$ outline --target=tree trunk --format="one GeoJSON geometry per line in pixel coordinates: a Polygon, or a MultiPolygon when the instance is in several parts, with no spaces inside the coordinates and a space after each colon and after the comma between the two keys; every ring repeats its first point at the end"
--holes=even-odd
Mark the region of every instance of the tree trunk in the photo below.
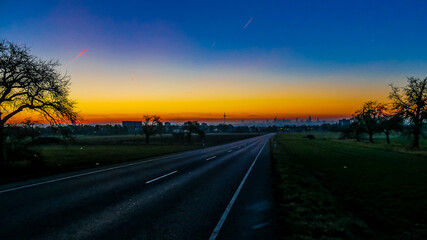
{"type": "Polygon", "coordinates": [[[387,142],[387,144],[390,144],[389,133],[389,131],[385,131],[387,142]]]}
{"type": "Polygon", "coordinates": [[[187,135],[188,141],[188,143],[191,144],[191,139],[192,135],[191,137],[191,132],[187,135]]]}
{"type": "Polygon", "coordinates": [[[147,146],[149,143],[149,135],[147,134],[145,134],[146,142],[147,146]]]}
{"type": "Polygon", "coordinates": [[[414,130],[413,132],[414,136],[413,147],[415,148],[419,148],[419,138],[421,125],[417,124],[414,124],[414,130]]]}
{"type": "Polygon", "coordinates": [[[5,147],[6,141],[5,143],[6,138],[4,130],[4,124],[2,123],[0,123],[0,166],[8,165],[7,164],[7,160],[6,149],[6,145],[5,147]]]}
{"type": "Polygon", "coordinates": [[[373,133],[371,132],[369,132],[369,142],[372,143],[373,143],[373,133]]]}

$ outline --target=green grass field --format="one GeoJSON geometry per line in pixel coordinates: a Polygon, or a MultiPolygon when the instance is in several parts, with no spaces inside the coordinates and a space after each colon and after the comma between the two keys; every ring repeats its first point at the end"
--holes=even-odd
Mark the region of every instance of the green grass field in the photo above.
{"type": "Polygon", "coordinates": [[[313,140],[303,138],[304,134],[300,133],[287,133],[277,136],[274,141],[273,153],[278,215],[279,224],[284,226],[281,231],[281,235],[285,238],[296,239],[336,239],[427,239],[427,219],[425,215],[427,211],[427,156],[425,152],[426,146],[424,140],[421,150],[410,150],[405,141],[396,140],[394,145],[388,146],[379,139],[374,144],[360,143],[351,140],[337,140],[336,136],[321,136],[323,133],[310,133],[317,137],[313,140]]]}
{"type": "Polygon", "coordinates": [[[48,145],[36,147],[44,158],[45,167],[74,167],[78,168],[110,164],[146,158],[194,149],[197,147],[193,145],[143,145],[139,146],[133,145],[117,145],[113,146],[103,145],[89,145],[85,146],[71,145],[70,146],[64,145],[48,145]]]}

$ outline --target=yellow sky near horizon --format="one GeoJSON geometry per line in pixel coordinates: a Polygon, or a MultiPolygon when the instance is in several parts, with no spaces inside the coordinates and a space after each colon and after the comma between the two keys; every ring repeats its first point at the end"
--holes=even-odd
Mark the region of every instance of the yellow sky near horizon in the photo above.
{"type": "MultiPolygon", "coordinates": [[[[204,119],[221,119],[225,111],[228,119],[254,119],[307,117],[308,116],[323,118],[337,118],[349,116],[360,107],[363,102],[370,100],[387,101],[388,87],[383,84],[359,85],[341,83],[323,83],[285,84],[281,83],[266,85],[258,83],[246,84],[245,88],[233,83],[225,85],[218,84],[210,87],[195,88],[191,91],[186,91],[182,88],[171,86],[170,88],[157,86],[161,91],[137,95],[138,90],[124,89],[103,96],[102,92],[113,92],[106,86],[102,86],[98,89],[88,89],[71,91],[71,98],[77,101],[76,109],[82,117],[82,122],[119,122],[125,120],[138,120],[145,114],[154,115],[160,115],[164,120],[177,121],[204,119]],[[87,94],[86,91],[94,91],[92,95],[87,94]],[[235,89],[240,87],[240,91],[235,89]]],[[[12,122],[19,122],[26,118],[38,118],[32,114],[23,113],[14,118],[12,122]]]]}
{"type": "MultiPolygon", "coordinates": [[[[339,81],[337,77],[325,80],[312,80],[293,78],[288,78],[266,75],[267,81],[257,75],[252,76],[248,75],[236,76],[236,74],[222,73],[217,76],[196,74],[186,78],[182,76],[154,75],[128,77],[117,74],[110,75],[107,73],[97,76],[89,71],[82,75],[78,74],[73,75],[70,90],[70,97],[77,102],[76,109],[80,114],[83,122],[119,122],[125,120],[140,120],[144,114],[159,115],[165,120],[178,121],[205,119],[210,120],[221,119],[225,111],[228,119],[264,119],[277,117],[282,118],[304,118],[308,116],[331,119],[351,116],[364,102],[370,100],[387,101],[389,86],[381,82],[372,83],[368,81],[362,82],[345,80],[339,81]]],[[[38,118],[32,114],[23,113],[11,120],[18,123],[26,118],[38,118]]]]}

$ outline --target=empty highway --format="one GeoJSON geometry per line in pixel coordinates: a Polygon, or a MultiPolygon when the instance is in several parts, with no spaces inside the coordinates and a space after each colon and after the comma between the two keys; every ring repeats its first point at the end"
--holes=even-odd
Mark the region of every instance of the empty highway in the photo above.
{"type": "Polygon", "coordinates": [[[226,239],[274,239],[274,230],[272,212],[271,172],[268,140],[273,134],[269,134],[223,145],[180,153],[118,165],[103,167],[0,186],[0,239],[226,239]]]}

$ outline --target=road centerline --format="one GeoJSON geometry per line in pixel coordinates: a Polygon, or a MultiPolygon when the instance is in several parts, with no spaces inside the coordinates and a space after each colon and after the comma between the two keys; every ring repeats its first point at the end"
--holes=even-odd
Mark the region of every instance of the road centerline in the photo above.
{"type": "Polygon", "coordinates": [[[208,158],[205,160],[207,161],[211,160],[217,157],[215,156],[213,156],[208,158]]]}
{"type": "Polygon", "coordinates": [[[166,174],[153,179],[146,182],[146,184],[149,184],[150,183],[166,177],[174,174],[178,172],[177,170],[174,171],[166,174]]]}

